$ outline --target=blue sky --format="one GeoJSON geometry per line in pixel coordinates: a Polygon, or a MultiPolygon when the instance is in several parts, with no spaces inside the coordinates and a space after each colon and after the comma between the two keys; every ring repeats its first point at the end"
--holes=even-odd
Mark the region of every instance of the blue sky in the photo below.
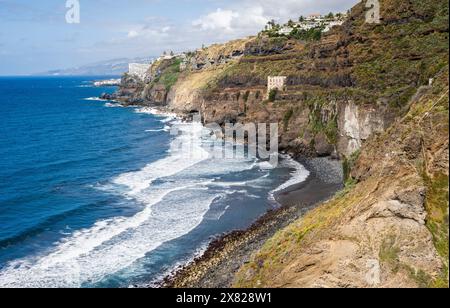
{"type": "Polygon", "coordinates": [[[79,0],[81,21],[79,24],[68,24],[65,17],[67,12],[66,0],[0,0],[0,75],[20,75],[46,71],[53,69],[68,68],[94,62],[124,57],[128,58],[159,55],[163,50],[181,51],[195,49],[203,44],[207,45],[255,34],[271,19],[282,21],[313,13],[321,13],[345,11],[354,5],[358,0],[230,0],[103,0],[79,0]]]}

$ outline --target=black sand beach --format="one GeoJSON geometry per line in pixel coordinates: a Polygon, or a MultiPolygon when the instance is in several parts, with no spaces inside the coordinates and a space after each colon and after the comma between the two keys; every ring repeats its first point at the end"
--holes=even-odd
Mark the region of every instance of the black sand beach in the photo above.
{"type": "Polygon", "coordinates": [[[234,275],[242,265],[249,261],[253,253],[259,250],[265,242],[277,232],[296,220],[320,203],[327,200],[343,187],[341,162],[327,158],[317,158],[300,162],[311,172],[307,180],[277,193],[275,197],[280,206],[278,209],[268,212],[252,225],[249,229],[242,231],[235,231],[218,238],[211,243],[205,253],[184,267],[177,270],[158,285],[169,288],[224,288],[229,287],[233,284],[234,275]]]}

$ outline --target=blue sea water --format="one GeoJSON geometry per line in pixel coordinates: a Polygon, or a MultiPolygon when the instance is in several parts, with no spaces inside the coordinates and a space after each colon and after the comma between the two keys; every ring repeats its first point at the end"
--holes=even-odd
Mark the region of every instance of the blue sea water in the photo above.
{"type": "Polygon", "coordinates": [[[202,155],[186,158],[183,148],[176,147],[181,139],[168,133],[172,118],[153,114],[142,108],[116,108],[108,102],[86,98],[98,97],[102,92],[114,92],[114,87],[98,88],[90,86],[95,77],[10,78],[2,77],[0,84],[0,287],[123,287],[146,284],[191,258],[208,244],[212,237],[228,231],[245,228],[276,204],[268,198],[274,190],[305,179],[309,173],[301,166],[292,161],[286,161],[274,169],[265,168],[263,163],[253,160],[224,160],[211,158],[206,147],[209,141],[201,138],[194,124],[180,124],[181,129],[189,132],[196,139],[190,150],[202,155]]]}

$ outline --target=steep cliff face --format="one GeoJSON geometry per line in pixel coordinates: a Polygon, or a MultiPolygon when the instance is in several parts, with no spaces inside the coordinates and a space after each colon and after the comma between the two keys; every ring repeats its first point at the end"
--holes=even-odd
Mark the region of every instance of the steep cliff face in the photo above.
{"type": "Polygon", "coordinates": [[[389,109],[385,106],[366,106],[364,109],[352,102],[339,105],[338,120],[339,134],[338,151],[347,157],[349,157],[360,149],[365,141],[369,139],[374,133],[380,133],[384,131],[392,120],[389,116],[389,109]]]}
{"type": "Polygon", "coordinates": [[[397,121],[385,132],[369,140],[352,164],[351,179],[346,190],[276,235],[253,257],[252,261],[242,267],[234,280],[237,287],[448,287],[448,145],[449,121],[448,100],[448,69],[439,74],[433,87],[427,87],[408,104],[409,112],[397,121]]]}

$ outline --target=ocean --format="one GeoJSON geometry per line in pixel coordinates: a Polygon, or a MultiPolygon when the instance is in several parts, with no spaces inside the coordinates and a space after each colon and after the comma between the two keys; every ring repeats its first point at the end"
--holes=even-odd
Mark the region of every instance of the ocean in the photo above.
{"type": "Polygon", "coordinates": [[[86,288],[143,286],[159,278],[204,250],[213,237],[234,230],[247,228],[268,210],[278,206],[272,197],[276,191],[306,179],[309,173],[304,167],[290,159],[283,159],[277,168],[267,168],[267,164],[254,159],[216,159],[209,151],[211,141],[200,133],[203,129],[199,124],[181,123],[171,116],[155,114],[151,109],[135,107],[123,108],[112,103],[94,99],[103,93],[114,93],[115,87],[98,88],[90,86],[95,77],[1,77],[0,82],[0,225],[0,287],[63,287],[86,288]],[[188,150],[201,155],[186,156],[186,147],[179,147],[185,137],[172,135],[169,130],[175,122],[182,131],[188,132],[193,140],[188,150]]]}

